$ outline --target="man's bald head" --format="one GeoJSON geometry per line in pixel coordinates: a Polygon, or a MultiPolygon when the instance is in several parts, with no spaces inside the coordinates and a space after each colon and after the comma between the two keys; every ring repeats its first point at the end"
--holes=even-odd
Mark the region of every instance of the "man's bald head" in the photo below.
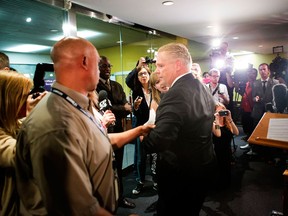
{"type": "Polygon", "coordinates": [[[10,65],[9,58],[5,53],[1,52],[0,53],[0,69],[3,70],[9,70],[10,65]]]}
{"type": "Polygon", "coordinates": [[[70,60],[74,60],[84,55],[88,55],[92,52],[96,50],[94,46],[88,41],[82,38],[76,37],[65,37],[56,43],[53,47],[51,51],[51,58],[54,64],[54,68],[59,62],[63,63],[67,62],[70,60]]]}
{"type": "Polygon", "coordinates": [[[99,55],[94,45],[87,40],[79,37],[65,37],[56,43],[53,47],[51,51],[51,58],[54,64],[55,75],[56,77],[56,81],[70,88],[83,92],[85,88],[90,91],[94,90],[98,84],[99,76],[98,65],[99,59],[99,55]]]}

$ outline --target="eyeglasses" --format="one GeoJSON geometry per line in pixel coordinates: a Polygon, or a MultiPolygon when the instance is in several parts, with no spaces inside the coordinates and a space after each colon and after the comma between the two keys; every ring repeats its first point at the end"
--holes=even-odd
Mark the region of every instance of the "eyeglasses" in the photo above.
{"type": "Polygon", "coordinates": [[[140,77],[144,75],[145,76],[149,75],[148,74],[148,72],[139,72],[138,75],[138,77],[140,77]]]}
{"type": "Polygon", "coordinates": [[[98,66],[100,67],[98,68],[112,68],[114,66],[110,64],[102,64],[98,66]]]}
{"type": "Polygon", "coordinates": [[[221,76],[214,75],[210,77],[216,78],[219,78],[221,76]]]}

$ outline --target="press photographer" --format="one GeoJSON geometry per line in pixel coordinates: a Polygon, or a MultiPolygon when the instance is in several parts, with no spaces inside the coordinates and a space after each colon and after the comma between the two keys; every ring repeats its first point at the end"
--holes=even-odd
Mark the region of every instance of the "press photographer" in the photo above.
{"type": "Polygon", "coordinates": [[[225,84],[227,87],[230,100],[229,104],[227,106],[227,110],[228,108],[231,112],[233,117],[234,112],[233,105],[233,97],[234,81],[232,75],[233,75],[234,67],[234,57],[228,51],[228,43],[226,42],[222,42],[219,47],[220,48],[214,49],[213,48],[212,52],[210,56],[210,68],[216,68],[220,70],[220,74],[219,83],[225,84]]]}

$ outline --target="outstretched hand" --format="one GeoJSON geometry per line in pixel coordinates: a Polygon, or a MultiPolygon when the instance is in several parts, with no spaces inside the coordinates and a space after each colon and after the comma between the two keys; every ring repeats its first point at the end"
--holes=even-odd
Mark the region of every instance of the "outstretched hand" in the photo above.
{"type": "Polygon", "coordinates": [[[140,126],[142,127],[141,130],[141,136],[147,136],[152,129],[155,128],[156,125],[154,124],[148,124],[140,126]]]}
{"type": "Polygon", "coordinates": [[[27,99],[26,108],[26,115],[27,117],[32,110],[39,102],[47,93],[47,91],[46,91],[39,93],[39,95],[35,98],[33,98],[33,95],[29,95],[27,99]]]}

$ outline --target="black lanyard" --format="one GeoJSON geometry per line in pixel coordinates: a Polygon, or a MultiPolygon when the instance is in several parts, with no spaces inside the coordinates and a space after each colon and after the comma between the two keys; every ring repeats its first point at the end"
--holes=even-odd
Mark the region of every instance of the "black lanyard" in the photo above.
{"type": "Polygon", "coordinates": [[[69,103],[72,105],[86,116],[98,127],[103,134],[107,137],[107,134],[105,129],[101,123],[101,122],[96,119],[98,118],[93,118],[92,116],[88,114],[88,112],[84,109],[76,102],[70,97],[66,94],[60,90],[52,87],[51,92],[57,95],[62,97],[63,98],[69,103]]]}

